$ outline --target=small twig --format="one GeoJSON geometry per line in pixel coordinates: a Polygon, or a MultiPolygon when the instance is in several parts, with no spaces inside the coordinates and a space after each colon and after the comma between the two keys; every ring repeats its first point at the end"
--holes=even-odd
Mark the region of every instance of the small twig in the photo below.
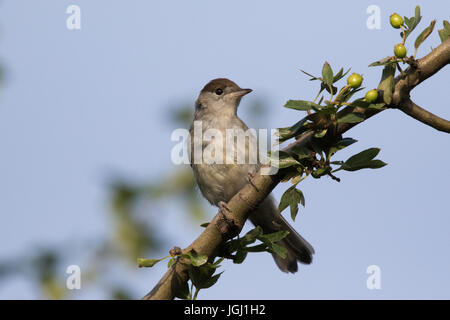
{"type": "Polygon", "coordinates": [[[401,67],[397,61],[396,64],[396,65],[402,76],[405,76],[406,75],[402,68],[401,67]]]}
{"type": "Polygon", "coordinates": [[[406,40],[406,35],[405,30],[403,26],[400,26],[400,27],[402,31],[402,39],[403,37],[402,42],[403,46],[404,45],[406,40]]]}
{"type": "Polygon", "coordinates": [[[335,176],[330,172],[327,174],[334,180],[338,182],[342,181],[339,179],[341,178],[339,178],[335,176]]]}

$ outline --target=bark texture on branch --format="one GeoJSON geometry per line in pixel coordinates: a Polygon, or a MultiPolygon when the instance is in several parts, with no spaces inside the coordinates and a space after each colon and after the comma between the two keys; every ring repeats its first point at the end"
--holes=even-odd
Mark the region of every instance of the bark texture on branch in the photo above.
{"type": "Polygon", "coordinates": [[[443,132],[450,133],[450,121],[447,120],[435,115],[432,113],[422,108],[416,104],[410,99],[406,99],[398,108],[405,113],[415,119],[421,122],[438,130],[443,132]]]}
{"type": "MultiPolygon", "coordinates": [[[[417,66],[406,69],[405,74],[398,76],[395,80],[395,87],[391,107],[399,109],[418,120],[442,131],[449,132],[450,128],[449,122],[438,117],[414,104],[410,99],[410,91],[416,86],[450,63],[450,39],[448,39],[426,56],[418,60],[417,66]]],[[[231,210],[230,217],[243,227],[251,209],[257,206],[280,182],[284,175],[282,169],[275,175],[262,175],[260,170],[252,179],[254,185],[248,184],[241,190],[228,202],[228,206],[231,210]]],[[[143,299],[173,299],[177,291],[189,280],[188,271],[189,266],[180,259],[166,273],[157,284],[143,299]]],[[[192,249],[200,255],[205,255],[213,257],[217,248],[224,240],[218,227],[221,214],[217,214],[196,240],[182,251],[186,252],[192,249]]],[[[363,113],[366,119],[382,111],[349,106],[339,112],[339,117],[351,112],[363,113]]],[[[299,139],[288,146],[283,150],[288,151],[295,145],[306,145],[314,133],[309,131],[302,135],[299,139]]],[[[353,127],[356,123],[339,123],[334,129],[332,133],[335,138],[353,127]]]]}

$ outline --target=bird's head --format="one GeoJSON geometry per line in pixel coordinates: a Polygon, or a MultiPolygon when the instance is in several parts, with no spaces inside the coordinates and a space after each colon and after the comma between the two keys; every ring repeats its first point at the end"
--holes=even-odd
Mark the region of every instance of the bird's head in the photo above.
{"type": "Polygon", "coordinates": [[[203,109],[213,112],[218,112],[221,114],[230,114],[228,113],[236,114],[236,111],[242,97],[253,91],[250,89],[242,89],[237,84],[230,80],[225,78],[219,78],[211,81],[202,89],[196,102],[196,110],[203,109]]]}

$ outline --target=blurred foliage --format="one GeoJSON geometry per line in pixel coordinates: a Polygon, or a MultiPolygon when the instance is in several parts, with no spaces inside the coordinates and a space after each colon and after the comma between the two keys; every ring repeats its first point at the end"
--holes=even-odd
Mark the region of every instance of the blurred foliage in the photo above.
{"type": "MultiPolygon", "coordinates": [[[[111,226],[111,232],[103,236],[98,236],[94,239],[77,239],[77,243],[83,242],[80,249],[72,242],[63,243],[56,245],[47,245],[32,249],[32,254],[25,252],[8,259],[0,259],[0,286],[16,277],[23,277],[37,288],[40,298],[53,299],[65,299],[76,298],[79,290],[66,290],[67,266],[71,264],[75,252],[83,257],[82,288],[93,288],[102,290],[110,299],[129,299],[140,298],[132,294],[132,285],[122,278],[127,285],[112,283],[110,270],[117,268],[137,269],[136,257],[147,256],[168,247],[158,230],[158,221],[150,214],[161,209],[161,205],[175,203],[181,207],[180,213],[188,215],[189,219],[196,225],[207,218],[206,202],[199,195],[191,169],[187,166],[179,166],[147,183],[137,182],[127,178],[114,179],[108,184],[109,194],[109,221],[105,223],[111,226]]],[[[193,118],[193,104],[183,103],[177,108],[169,108],[166,122],[169,128],[188,128],[193,118]]],[[[246,107],[245,113],[251,113],[254,123],[263,118],[266,110],[260,101],[255,101],[246,107]]]]}
{"type": "MultiPolygon", "coordinates": [[[[140,183],[127,179],[115,179],[108,186],[110,194],[109,202],[110,214],[106,223],[112,226],[110,234],[96,236],[94,239],[78,239],[55,245],[43,245],[9,258],[0,258],[0,286],[17,277],[24,278],[39,290],[39,298],[56,299],[67,299],[76,297],[78,290],[70,290],[66,288],[67,266],[73,263],[72,258],[75,254],[82,257],[83,266],[82,279],[82,288],[90,287],[103,290],[110,299],[125,299],[140,298],[133,296],[130,284],[122,279],[127,285],[114,283],[109,276],[112,269],[121,267],[137,270],[136,257],[149,255],[168,246],[162,246],[164,240],[158,232],[158,222],[147,213],[162,209],[157,205],[178,202],[183,209],[179,212],[188,215],[195,224],[206,219],[205,201],[199,197],[192,171],[186,166],[180,166],[154,179],[149,183],[140,183]]],[[[193,103],[181,103],[177,109],[169,107],[166,122],[170,128],[176,127],[188,128],[193,118],[193,103]]],[[[251,113],[256,121],[265,115],[263,104],[256,100],[246,111],[251,113]]],[[[3,86],[4,68],[0,65],[0,90],[3,86]]]]}
{"type": "Polygon", "coordinates": [[[36,254],[30,255],[19,256],[9,260],[0,260],[0,284],[15,276],[24,276],[32,281],[40,290],[43,296],[52,299],[61,299],[65,297],[65,278],[59,276],[58,267],[61,256],[59,250],[47,248],[40,248],[36,254]]]}

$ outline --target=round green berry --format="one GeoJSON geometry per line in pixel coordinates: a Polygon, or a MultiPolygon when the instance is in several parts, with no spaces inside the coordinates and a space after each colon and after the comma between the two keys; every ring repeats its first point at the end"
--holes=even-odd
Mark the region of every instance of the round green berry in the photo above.
{"type": "Polygon", "coordinates": [[[393,27],[397,29],[401,27],[402,26],[404,22],[402,17],[396,13],[395,13],[390,16],[390,23],[392,26],[393,27]]]}
{"type": "Polygon", "coordinates": [[[348,77],[347,82],[348,86],[355,89],[361,86],[363,79],[363,77],[359,74],[357,73],[353,73],[348,77]]]}
{"type": "Polygon", "coordinates": [[[407,48],[406,50],[405,46],[401,43],[394,45],[394,52],[395,56],[399,58],[403,58],[405,57],[407,53],[407,48]]]}
{"type": "Polygon", "coordinates": [[[378,96],[378,91],[376,89],[372,89],[367,92],[365,96],[365,100],[370,103],[375,102],[377,100],[378,96]]]}

